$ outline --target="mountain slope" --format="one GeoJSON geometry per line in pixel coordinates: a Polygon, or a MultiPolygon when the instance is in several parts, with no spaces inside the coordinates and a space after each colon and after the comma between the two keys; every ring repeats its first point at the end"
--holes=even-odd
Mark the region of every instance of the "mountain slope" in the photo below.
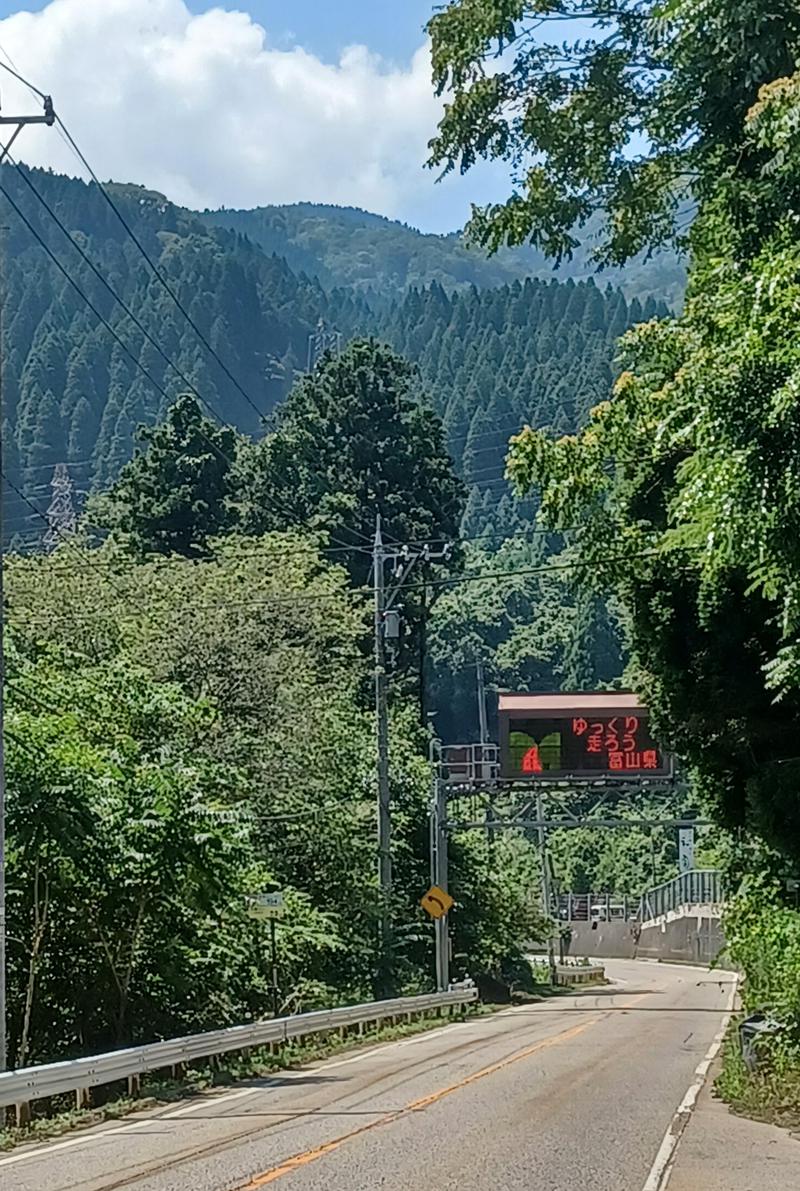
{"type": "Polygon", "coordinates": [[[437,283],[448,289],[493,287],[529,277],[583,280],[595,275],[598,284],[619,285],[630,298],[652,296],[674,306],[680,302],[684,283],[684,270],[674,253],[663,252],[649,260],[639,257],[623,269],[608,269],[598,275],[589,255],[598,231],[597,223],[586,226],[583,243],[571,258],[557,268],[530,246],[503,250],[493,257],[467,245],[457,233],[446,236],[424,234],[409,226],[358,209],[306,203],[283,206],[267,206],[250,210],[205,211],[200,217],[208,226],[223,226],[248,236],[266,251],[284,257],[293,269],[318,278],[325,288],[341,287],[384,294],[437,283]]]}
{"type": "Polygon", "coordinates": [[[55,465],[66,464],[80,498],[89,491],[107,486],[134,450],[136,426],[162,419],[166,406],[188,385],[164,358],[171,360],[221,419],[252,435],[264,433],[257,411],[268,415],[306,365],[309,335],[321,317],[337,327],[344,339],[375,334],[418,364],[434,405],[444,419],[453,459],[472,490],[465,529],[470,533],[511,530],[531,511],[515,507],[501,475],[509,435],[526,422],[570,431],[609,390],[616,337],[631,323],[667,309],[650,300],[643,305],[609,286],[538,279],[456,287],[434,279],[425,288],[407,287],[410,276],[421,281],[432,261],[450,283],[461,266],[474,279],[495,277],[503,261],[486,262],[453,239],[427,237],[363,212],[337,212],[336,228],[351,228],[350,246],[365,234],[367,265],[342,255],[326,280],[363,268],[374,284],[394,259],[395,281],[380,290],[355,284],[329,289],[307,275],[320,244],[312,237],[293,241],[291,264],[235,231],[171,205],[163,196],[136,186],[111,185],[117,205],[225,366],[210,354],[157,280],[96,186],[52,174],[1,167],[2,184],[46,246],[80,286],[95,310],[76,292],[13,210],[8,212],[8,266],[3,298],[4,392],[4,471],[8,477],[6,534],[33,543],[41,539],[55,465]],[[150,343],[76,251],[78,243],[153,338],[150,343]],[[76,241],[70,244],[26,184],[27,177],[76,241]],[[417,253],[410,264],[397,247],[398,237],[417,253]]]}
{"type": "MultiPolygon", "coordinates": [[[[127,351],[115,340],[16,215],[10,210],[3,314],[6,361],[4,394],[5,466],[12,482],[41,504],[54,464],[66,461],[79,491],[105,486],[132,452],[135,427],[158,420],[169,402],[188,386],[126,316],[14,169],[2,167],[2,184],[34,229],[127,347],[127,351]]],[[[116,202],[200,329],[258,410],[267,413],[285,393],[296,368],[305,360],[309,330],[328,310],[327,297],[316,283],[297,278],[281,259],[269,257],[234,232],[206,226],[150,191],[114,186],[116,202]]],[[[256,412],[206,349],[152,273],[95,186],[39,171],[30,171],[26,176],[164,352],[222,417],[251,432],[260,428],[256,412]]],[[[10,496],[9,521],[15,530],[35,527],[36,515],[10,496]]]]}

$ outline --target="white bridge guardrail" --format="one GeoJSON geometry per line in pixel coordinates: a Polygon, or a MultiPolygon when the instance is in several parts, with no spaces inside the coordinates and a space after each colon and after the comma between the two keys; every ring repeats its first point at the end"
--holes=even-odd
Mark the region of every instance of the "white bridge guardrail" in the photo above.
{"type": "Polygon", "coordinates": [[[35,1100],[73,1092],[83,1094],[87,1089],[127,1078],[134,1080],[148,1072],[181,1065],[220,1054],[289,1040],[348,1026],[461,1005],[477,1000],[477,989],[470,983],[444,992],[368,1003],[265,1020],[257,1022],[111,1052],[105,1054],[0,1073],[0,1106],[23,1105],[35,1100]]]}

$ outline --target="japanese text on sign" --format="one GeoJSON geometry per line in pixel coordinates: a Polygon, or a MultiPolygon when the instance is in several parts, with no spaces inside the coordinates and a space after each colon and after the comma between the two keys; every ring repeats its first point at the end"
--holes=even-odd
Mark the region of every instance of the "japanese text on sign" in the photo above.
{"type": "Polygon", "coordinates": [[[579,715],[562,718],[511,719],[509,723],[508,758],[511,773],[523,776],[570,773],[579,774],[656,775],[665,773],[668,768],[667,760],[650,735],[647,718],[639,714],[621,713],[590,716],[579,715]]]}

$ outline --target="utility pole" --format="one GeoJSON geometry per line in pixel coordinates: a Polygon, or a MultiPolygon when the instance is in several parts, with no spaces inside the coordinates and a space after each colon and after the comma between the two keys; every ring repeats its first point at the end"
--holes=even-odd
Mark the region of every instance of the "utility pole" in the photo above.
{"type": "Polygon", "coordinates": [[[551,901],[549,863],[547,851],[546,828],[544,824],[542,792],[538,790],[536,799],[537,819],[539,821],[538,834],[541,870],[541,891],[543,910],[548,922],[548,964],[550,972],[551,983],[555,984],[557,975],[555,957],[553,933],[551,918],[551,901]]]}
{"type": "Polygon", "coordinates": [[[479,730],[479,739],[481,744],[488,744],[488,728],[486,710],[485,683],[484,665],[482,655],[478,655],[476,662],[477,692],[478,704],[479,730]]]}
{"type": "MultiPolygon", "coordinates": [[[[481,746],[487,745],[489,741],[487,717],[484,662],[482,654],[478,654],[476,658],[476,674],[478,709],[479,733],[479,742],[481,746]]],[[[486,811],[487,839],[489,849],[493,848],[495,841],[495,830],[492,824],[495,818],[494,798],[490,790],[486,811]]],[[[480,776],[485,778],[485,759],[483,747],[480,751],[480,776]]]]}
{"type": "Polygon", "coordinates": [[[387,549],[383,542],[381,516],[377,512],[373,545],[373,560],[375,691],[375,705],[377,760],[378,870],[381,906],[378,977],[376,982],[379,996],[391,996],[393,992],[393,932],[391,898],[392,889],[391,818],[389,771],[388,683],[386,641],[398,643],[402,633],[401,618],[397,603],[409,574],[417,562],[443,560],[449,557],[451,547],[449,543],[434,551],[425,543],[420,549],[407,546],[387,549]],[[386,562],[393,564],[392,579],[393,586],[386,590],[386,562]]]}
{"type": "MultiPolygon", "coordinates": [[[[5,475],[4,443],[2,434],[3,408],[2,364],[3,344],[2,308],[5,296],[5,243],[4,228],[0,264],[0,1071],[6,1071],[8,1060],[7,1025],[7,977],[6,870],[6,794],[4,738],[5,722],[4,591],[4,548],[5,524],[2,494],[5,475]]],[[[24,127],[29,124],[54,125],[55,115],[51,97],[40,93],[43,104],[43,114],[34,116],[7,116],[0,114],[0,125],[16,125],[8,143],[0,146],[0,166],[4,161],[14,142],[24,127]]]]}
{"type": "Polygon", "coordinates": [[[388,702],[385,641],[385,556],[379,511],[376,515],[376,523],[373,550],[375,688],[377,767],[378,868],[380,903],[380,926],[378,976],[378,997],[389,997],[392,991],[392,931],[391,908],[392,880],[390,789],[389,778],[388,702]]]}

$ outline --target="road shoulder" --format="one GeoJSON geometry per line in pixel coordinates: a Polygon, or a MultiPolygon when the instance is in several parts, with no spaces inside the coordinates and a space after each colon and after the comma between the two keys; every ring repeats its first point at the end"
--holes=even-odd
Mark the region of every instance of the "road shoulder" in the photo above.
{"type": "Polygon", "coordinates": [[[713,1075],[701,1092],[694,1112],[687,1125],[679,1146],[668,1185],[668,1191],[766,1191],[796,1191],[800,1183],[800,1138],[780,1128],[733,1115],[712,1093],[713,1075]]]}

